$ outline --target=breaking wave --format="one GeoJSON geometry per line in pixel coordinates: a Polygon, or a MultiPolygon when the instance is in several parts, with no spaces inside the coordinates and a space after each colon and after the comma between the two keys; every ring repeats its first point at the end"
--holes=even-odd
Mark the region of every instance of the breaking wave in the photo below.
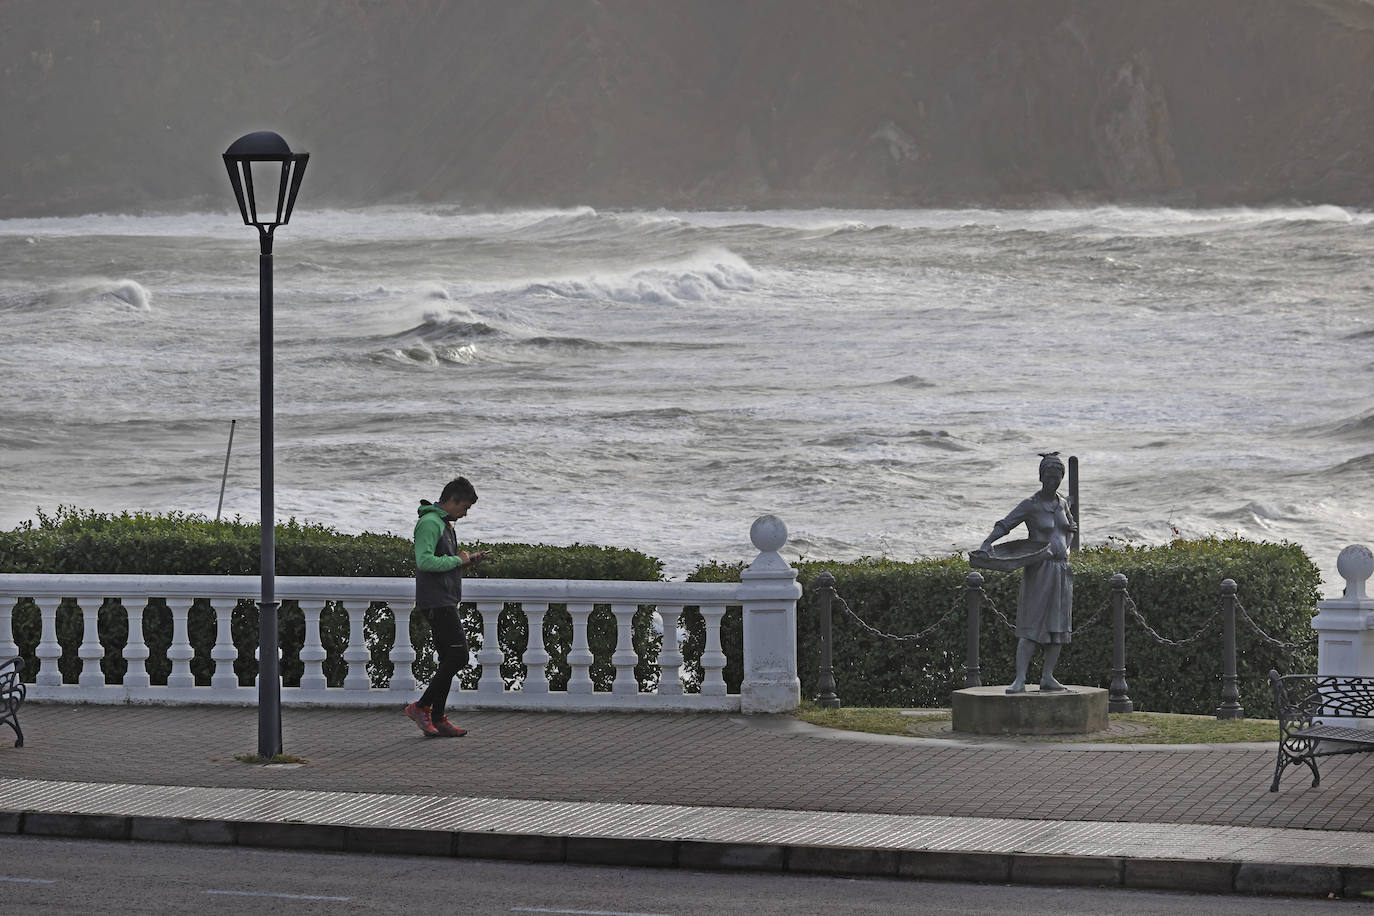
{"type": "Polygon", "coordinates": [[[645,267],[626,274],[554,280],[529,285],[524,292],[529,295],[567,299],[616,302],[628,304],[673,306],[708,301],[725,292],[753,290],[757,280],[755,272],[743,259],[724,249],[682,263],[645,267]]]}

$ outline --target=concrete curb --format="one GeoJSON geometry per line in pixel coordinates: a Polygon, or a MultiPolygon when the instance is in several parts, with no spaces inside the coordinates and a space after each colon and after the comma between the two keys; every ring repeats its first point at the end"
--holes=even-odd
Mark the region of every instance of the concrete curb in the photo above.
{"type": "Polygon", "coordinates": [[[1081,751],[1107,753],[1174,752],[1179,753],[1202,752],[1247,752],[1256,750],[1273,751],[1276,742],[1230,742],[1215,744],[1165,744],[1070,741],[1051,737],[1004,739],[989,736],[945,737],[925,737],[858,732],[816,725],[789,716],[767,715],[731,715],[729,721],[769,734],[837,741],[931,748],[975,748],[983,750],[1024,750],[1038,748],[1057,751],[1081,751]]]}
{"type": "Polygon", "coordinates": [[[0,811],[0,834],[146,842],[244,846],[285,849],[686,869],[710,871],[747,871],[1041,885],[1112,887],[1211,893],[1354,897],[1374,890],[1374,867],[1248,862],[864,848],[795,844],[764,844],[544,834],[525,834],[349,826],[314,823],[61,813],[34,811],[0,811]]]}

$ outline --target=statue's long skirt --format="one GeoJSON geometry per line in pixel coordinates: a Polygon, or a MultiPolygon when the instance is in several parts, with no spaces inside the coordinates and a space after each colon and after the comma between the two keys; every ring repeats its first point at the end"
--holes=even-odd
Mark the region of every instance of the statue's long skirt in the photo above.
{"type": "Polygon", "coordinates": [[[1029,639],[1042,644],[1070,642],[1073,586],[1073,576],[1068,560],[1048,560],[1024,568],[1019,592],[1016,633],[1018,637],[1029,639]]]}

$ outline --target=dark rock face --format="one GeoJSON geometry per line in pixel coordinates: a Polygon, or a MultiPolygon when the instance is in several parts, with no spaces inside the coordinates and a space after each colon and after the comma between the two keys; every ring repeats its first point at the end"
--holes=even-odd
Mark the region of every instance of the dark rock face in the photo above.
{"type": "Polygon", "coordinates": [[[170,4],[157,0],[6,0],[0,4],[0,112],[4,117],[0,216],[229,203],[218,153],[243,132],[272,128],[313,155],[305,193],[316,203],[350,204],[394,200],[653,207],[1019,205],[1106,201],[1198,205],[1305,201],[1374,205],[1374,4],[1367,0],[832,0],[501,0],[227,0],[213,4],[170,4]]]}

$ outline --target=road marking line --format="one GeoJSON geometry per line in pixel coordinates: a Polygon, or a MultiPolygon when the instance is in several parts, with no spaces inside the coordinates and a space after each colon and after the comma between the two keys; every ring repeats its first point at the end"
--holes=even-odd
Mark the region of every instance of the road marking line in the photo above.
{"type": "Polygon", "coordinates": [[[510,912],[520,912],[554,914],[572,914],[572,916],[664,916],[664,914],[636,913],[613,911],[598,911],[525,907],[512,907],[510,912]]]}
{"type": "Polygon", "coordinates": [[[48,885],[57,884],[56,880],[17,877],[6,877],[0,876],[0,882],[9,883],[37,884],[44,885],[48,885]]]}
{"type": "Polygon", "coordinates": [[[326,901],[350,902],[352,897],[346,897],[315,895],[307,895],[284,893],[253,892],[226,890],[205,890],[203,894],[214,895],[273,898],[326,901]]]}

